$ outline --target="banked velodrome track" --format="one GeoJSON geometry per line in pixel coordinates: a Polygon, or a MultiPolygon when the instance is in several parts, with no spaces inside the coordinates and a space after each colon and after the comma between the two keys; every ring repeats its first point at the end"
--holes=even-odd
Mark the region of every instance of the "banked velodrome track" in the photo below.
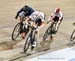
{"type": "MultiPolygon", "coordinates": [[[[58,1],[54,0],[50,1],[51,0],[40,0],[42,1],[38,0],[39,1],[33,0],[34,1],[30,0],[20,0],[22,1],[18,0],[3,0],[1,1],[0,2],[0,61],[9,60],[22,61],[23,59],[27,60],[33,58],[31,57],[39,56],[44,54],[49,53],[53,51],[59,50],[64,48],[71,47],[66,45],[68,44],[66,43],[69,43],[69,39],[72,32],[74,28],[75,27],[71,24],[75,21],[75,1],[73,0],[62,0],[58,1]],[[33,7],[37,10],[43,11],[46,15],[48,17],[52,11],[53,11],[55,7],[60,7],[63,13],[64,17],[63,21],[58,32],[54,37],[54,39],[50,46],[50,50],[46,51],[38,52],[34,51],[32,54],[32,55],[27,56],[24,54],[19,53],[23,51],[23,45],[22,43],[24,42],[20,42],[16,44],[16,46],[14,46],[14,44],[11,39],[11,35],[13,28],[18,21],[14,19],[15,16],[18,9],[22,7],[23,5],[27,4],[33,7]],[[17,46],[18,44],[18,47],[15,47],[17,46]]],[[[39,41],[43,40],[42,39],[43,34],[49,25],[47,24],[43,27],[44,28],[40,30],[40,36],[39,41]]],[[[47,21],[47,18],[46,19],[47,21]]]]}

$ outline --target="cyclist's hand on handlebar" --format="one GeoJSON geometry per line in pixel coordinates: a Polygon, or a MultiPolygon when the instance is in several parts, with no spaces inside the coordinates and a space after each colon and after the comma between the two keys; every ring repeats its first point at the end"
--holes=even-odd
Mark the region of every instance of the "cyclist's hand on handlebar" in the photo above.
{"type": "Polygon", "coordinates": [[[17,19],[17,16],[15,16],[15,19],[17,19]]]}

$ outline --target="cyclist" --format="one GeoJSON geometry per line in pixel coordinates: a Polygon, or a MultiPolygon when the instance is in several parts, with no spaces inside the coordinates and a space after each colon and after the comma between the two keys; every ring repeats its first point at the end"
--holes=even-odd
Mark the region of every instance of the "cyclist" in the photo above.
{"type": "Polygon", "coordinates": [[[15,17],[16,20],[19,16],[20,22],[20,28],[22,29],[21,31],[20,33],[23,39],[25,38],[27,30],[26,32],[26,29],[23,29],[22,28],[23,26],[23,21],[31,15],[34,11],[35,10],[31,7],[27,5],[24,6],[18,11],[16,16],[15,17]]]}
{"type": "MultiPolygon", "coordinates": [[[[35,23],[35,26],[34,26],[36,29],[38,37],[39,35],[39,29],[43,27],[45,22],[44,23],[45,17],[45,16],[43,12],[36,11],[34,12],[29,16],[30,17],[25,20],[27,21],[31,21],[35,23]]],[[[32,49],[36,46],[36,42],[34,40],[32,43],[32,49]]]]}
{"type": "MultiPolygon", "coordinates": [[[[61,8],[55,8],[55,10],[51,15],[48,20],[47,23],[51,22],[51,27],[54,23],[55,22],[57,21],[56,29],[55,30],[55,34],[57,31],[57,27],[61,24],[63,17],[63,15],[60,9],[61,8]]],[[[51,37],[52,39],[52,36],[51,37]]]]}

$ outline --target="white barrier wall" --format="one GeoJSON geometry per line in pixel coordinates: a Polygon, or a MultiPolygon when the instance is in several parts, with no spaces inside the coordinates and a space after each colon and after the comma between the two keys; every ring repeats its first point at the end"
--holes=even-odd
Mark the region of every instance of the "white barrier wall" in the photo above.
{"type": "Polygon", "coordinates": [[[49,53],[36,57],[29,60],[27,61],[75,61],[75,47],[70,47],[72,48],[67,48],[59,50],[49,53]]]}

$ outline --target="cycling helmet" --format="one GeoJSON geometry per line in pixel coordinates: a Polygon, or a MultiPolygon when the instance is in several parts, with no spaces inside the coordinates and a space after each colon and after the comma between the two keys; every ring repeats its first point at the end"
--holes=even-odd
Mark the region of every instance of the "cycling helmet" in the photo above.
{"type": "Polygon", "coordinates": [[[60,12],[60,8],[55,8],[55,13],[59,13],[60,12]]]}
{"type": "Polygon", "coordinates": [[[22,8],[25,10],[27,10],[29,6],[26,5],[22,8]]]}
{"type": "Polygon", "coordinates": [[[25,13],[26,16],[29,12],[29,6],[25,5],[23,8],[23,9],[25,13]]]}

